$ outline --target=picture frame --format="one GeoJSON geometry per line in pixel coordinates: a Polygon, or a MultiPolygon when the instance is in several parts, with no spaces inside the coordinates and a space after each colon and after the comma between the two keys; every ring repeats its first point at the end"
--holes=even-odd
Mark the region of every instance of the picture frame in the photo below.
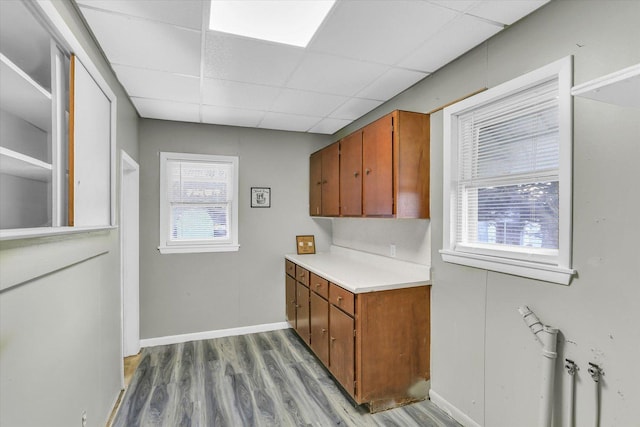
{"type": "Polygon", "coordinates": [[[296,238],[296,242],[297,254],[315,254],[315,239],[313,235],[297,235],[296,238]]]}
{"type": "Polygon", "coordinates": [[[271,187],[251,187],[250,198],[250,204],[251,208],[271,208],[271,187]]]}

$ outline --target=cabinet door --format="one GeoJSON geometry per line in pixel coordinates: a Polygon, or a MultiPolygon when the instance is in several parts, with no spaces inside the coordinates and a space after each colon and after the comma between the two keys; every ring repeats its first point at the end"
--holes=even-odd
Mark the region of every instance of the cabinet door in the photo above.
{"type": "Polygon", "coordinates": [[[308,344],[310,343],[310,334],[309,289],[300,283],[295,284],[297,288],[296,297],[297,306],[296,317],[296,330],[300,337],[308,344]]]}
{"type": "Polygon", "coordinates": [[[286,274],[286,287],[285,291],[286,297],[286,315],[287,321],[295,330],[296,326],[296,282],[294,278],[286,274]]]}
{"type": "Polygon", "coordinates": [[[322,207],[321,211],[323,216],[337,216],[340,214],[339,207],[339,143],[335,143],[322,150],[322,207]]]}
{"type": "Polygon", "coordinates": [[[389,114],[363,128],[362,154],[363,158],[363,215],[368,216],[389,216],[393,214],[393,180],[392,176],[393,128],[393,116],[389,114]]]}
{"type": "Polygon", "coordinates": [[[362,131],[358,131],[346,137],[341,141],[340,154],[340,185],[341,215],[346,216],[362,216],[362,131]]]}
{"type": "Polygon", "coordinates": [[[329,307],[328,302],[316,293],[311,291],[310,296],[310,316],[311,346],[312,349],[325,366],[329,366],[329,307]]]}
{"type": "Polygon", "coordinates": [[[334,306],[330,304],[330,357],[330,371],[347,392],[353,396],[354,394],[355,349],[354,338],[354,319],[343,312],[334,306]]]}
{"type": "Polygon", "coordinates": [[[315,152],[310,157],[310,165],[309,198],[309,207],[311,216],[317,216],[322,214],[322,152],[315,152]]]}

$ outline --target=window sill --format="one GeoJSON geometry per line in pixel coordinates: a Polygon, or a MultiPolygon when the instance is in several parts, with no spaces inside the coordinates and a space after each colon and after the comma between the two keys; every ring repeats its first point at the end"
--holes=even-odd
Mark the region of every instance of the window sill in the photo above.
{"type": "Polygon", "coordinates": [[[223,252],[238,252],[240,245],[218,245],[214,246],[196,245],[188,246],[182,245],[180,246],[159,246],[158,249],[161,254],[170,254],[193,253],[200,253],[223,252]]]}
{"type": "Polygon", "coordinates": [[[566,268],[523,261],[476,254],[457,252],[449,250],[440,250],[443,261],[456,264],[489,270],[533,279],[565,285],[569,285],[572,277],[575,273],[575,270],[566,268]]]}

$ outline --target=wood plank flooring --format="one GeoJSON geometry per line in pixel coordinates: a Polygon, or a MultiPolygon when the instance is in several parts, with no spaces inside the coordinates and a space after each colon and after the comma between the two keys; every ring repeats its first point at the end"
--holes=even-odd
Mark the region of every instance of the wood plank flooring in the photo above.
{"type": "Polygon", "coordinates": [[[290,329],[270,332],[147,348],[143,350],[142,358],[113,423],[114,427],[157,426],[228,426],[232,427],[265,426],[400,426],[447,427],[460,426],[428,400],[371,415],[364,408],[357,406],[340,390],[323,366],[290,329]]]}

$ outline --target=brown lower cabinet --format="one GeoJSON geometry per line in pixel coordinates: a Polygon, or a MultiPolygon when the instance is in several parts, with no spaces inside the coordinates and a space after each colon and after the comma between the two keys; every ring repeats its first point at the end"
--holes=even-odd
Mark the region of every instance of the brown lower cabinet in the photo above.
{"type": "Polygon", "coordinates": [[[329,306],[328,301],[314,291],[310,291],[310,318],[311,340],[311,348],[324,365],[329,367],[329,306]]]}
{"type": "Polygon", "coordinates": [[[426,397],[428,389],[426,381],[430,379],[429,361],[430,335],[430,286],[421,286],[355,294],[325,279],[286,260],[287,272],[287,320],[302,339],[316,355],[346,392],[359,404],[367,404],[372,412],[388,409],[426,397]],[[289,295],[294,284],[296,289],[295,316],[291,315],[289,295]],[[299,279],[306,280],[308,287],[293,276],[294,272],[299,279]]]}
{"type": "Polygon", "coordinates": [[[296,295],[297,304],[296,305],[297,310],[296,321],[296,327],[295,329],[299,336],[308,344],[310,344],[310,312],[309,293],[309,289],[301,283],[299,281],[296,285],[297,290],[296,295]]]}

